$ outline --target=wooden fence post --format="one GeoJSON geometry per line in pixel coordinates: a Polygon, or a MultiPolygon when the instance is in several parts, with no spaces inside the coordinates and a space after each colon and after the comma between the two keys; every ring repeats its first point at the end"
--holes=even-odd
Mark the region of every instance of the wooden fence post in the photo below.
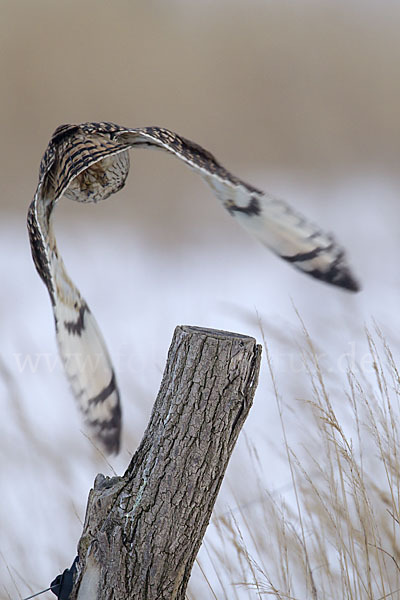
{"type": "Polygon", "coordinates": [[[261,354],[261,349],[253,338],[233,333],[195,327],[179,326],[175,330],[158,396],[145,434],[124,476],[111,478],[98,475],[89,496],[83,533],[79,543],[74,586],[70,598],[75,600],[183,600],[193,563],[202,541],[230,457],[242,426],[249,412],[257,385],[261,354]]]}

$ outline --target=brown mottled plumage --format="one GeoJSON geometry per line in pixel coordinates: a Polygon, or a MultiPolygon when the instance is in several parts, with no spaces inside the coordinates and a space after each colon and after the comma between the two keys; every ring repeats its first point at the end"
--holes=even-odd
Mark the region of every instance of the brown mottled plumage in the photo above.
{"type": "Polygon", "coordinates": [[[48,289],[54,313],[58,346],[70,382],[89,429],[106,452],[118,452],[120,440],[121,416],[119,397],[115,376],[105,343],[95,320],[87,304],[69,277],[59,254],[52,225],[52,213],[55,205],[61,196],[81,202],[96,202],[105,199],[123,187],[129,171],[129,149],[151,147],[165,150],[179,158],[201,175],[212,188],[224,207],[240,224],[274,252],[299,269],[318,279],[354,291],[359,289],[347,265],[344,252],[334,240],[293,210],[284,202],[266,194],[236,177],[219,164],[212,154],[198,145],[166,129],[155,127],[130,129],[103,122],[60,126],[55,131],[41,161],[38,187],[28,212],[28,227],[33,258],[37,271],[48,289]]]}

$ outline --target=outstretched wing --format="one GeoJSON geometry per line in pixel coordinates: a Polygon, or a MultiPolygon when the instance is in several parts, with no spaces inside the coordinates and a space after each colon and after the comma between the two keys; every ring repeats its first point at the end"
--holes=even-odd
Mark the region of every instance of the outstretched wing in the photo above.
{"type": "Polygon", "coordinates": [[[359,291],[359,285],[348,266],[344,251],[331,235],[325,233],[310,221],[295,211],[285,202],[261,191],[234,176],[218,163],[214,156],[196,144],[163,128],[150,127],[142,129],[131,130],[117,136],[120,141],[130,143],[132,147],[154,147],[168,151],[181,159],[200,175],[211,187],[225,208],[247,231],[276,254],[302,271],[320,280],[354,291],[359,291]]]}
{"type": "Polygon", "coordinates": [[[179,158],[204,178],[226,209],[243,227],[278,255],[303,271],[323,281],[354,291],[360,289],[347,264],[343,249],[328,235],[289,207],[285,202],[278,200],[237,178],[217,162],[213,155],[198,145],[166,129],[155,127],[129,129],[110,123],[87,123],[79,125],[64,125],[55,130],[41,162],[38,187],[28,213],[28,228],[35,267],[49,291],[55,320],[57,340],[61,357],[75,396],[91,433],[106,452],[118,452],[121,426],[121,413],[119,395],[114,372],[107,348],[97,324],[87,304],[69,277],[58,251],[52,221],[54,207],[61,196],[82,202],[96,202],[107,198],[123,186],[129,171],[129,149],[150,147],[165,150],[179,158]]]}
{"type": "Polygon", "coordinates": [[[62,194],[83,201],[96,201],[98,187],[102,198],[121,188],[129,170],[129,157],[123,146],[83,134],[77,126],[62,126],[56,130],[41,162],[38,187],[28,212],[28,229],[32,253],[36,268],[48,290],[54,314],[57,342],[61,359],[75,397],[89,431],[103,451],[117,454],[120,445],[121,415],[119,393],[111,360],[101,332],[86,302],[68,275],[58,249],[53,228],[53,211],[57,201],[62,194]]]}

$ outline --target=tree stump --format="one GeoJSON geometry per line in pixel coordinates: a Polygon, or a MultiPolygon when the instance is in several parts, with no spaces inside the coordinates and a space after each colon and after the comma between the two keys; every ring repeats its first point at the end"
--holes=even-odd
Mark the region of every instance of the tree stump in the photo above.
{"type": "Polygon", "coordinates": [[[70,596],[71,600],[183,600],[193,563],[201,544],[232,451],[251,406],[257,385],[262,350],[253,338],[233,333],[195,327],[179,326],[175,330],[158,396],[145,434],[124,476],[109,478],[99,474],[89,495],[83,533],[78,545],[78,556],[74,586],[70,596]]]}

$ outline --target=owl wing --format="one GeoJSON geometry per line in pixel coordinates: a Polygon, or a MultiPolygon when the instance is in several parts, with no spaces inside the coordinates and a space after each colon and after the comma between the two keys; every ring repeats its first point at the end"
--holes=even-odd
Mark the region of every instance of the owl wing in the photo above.
{"type": "Polygon", "coordinates": [[[326,233],[283,201],[263,192],[233,175],[218,163],[213,155],[196,144],[166,129],[153,127],[129,130],[117,135],[118,139],[135,147],[152,147],[165,150],[182,160],[202,177],[210,186],[224,207],[248,232],[276,254],[300,270],[318,279],[352,291],[359,291],[359,285],[348,266],[344,250],[334,239],[332,235],[326,233]]]}
{"type": "Polygon", "coordinates": [[[64,194],[81,201],[93,201],[92,192],[95,186],[90,186],[91,179],[81,178],[93,168],[93,177],[105,197],[123,185],[129,168],[129,162],[126,157],[126,148],[121,144],[86,134],[77,126],[68,125],[57,128],[42,159],[39,172],[39,183],[33,200],[29,208],[27,222],[32,254],[36,268],[49,293],[53,311],[58,349],[67,377],[88,430],[99,447],[108,454],[118,453],[120,444],[121,422],[120,397],[112,364],[107,348],[99,327],[86,302],[68,275],[56,243],[53,225],[54,209],[59,198],[64,194]],[[110,169],[108,173],[94,167],[106,160],[110,169]],[[114,170],[123,165],[116,175],[114,170]]]}

